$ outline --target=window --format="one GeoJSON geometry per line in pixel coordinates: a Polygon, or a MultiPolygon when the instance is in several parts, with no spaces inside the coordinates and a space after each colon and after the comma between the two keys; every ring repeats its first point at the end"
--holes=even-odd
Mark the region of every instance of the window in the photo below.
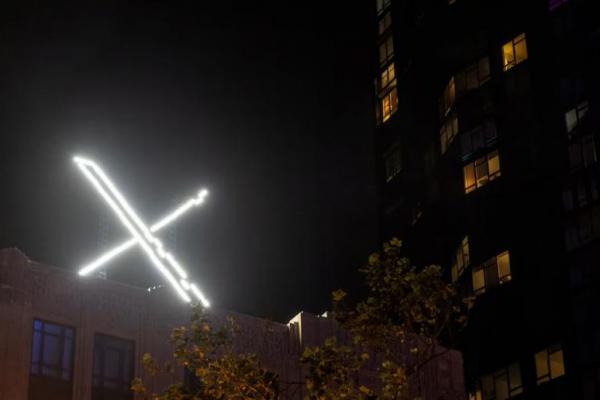
{"type": "Polygon", "coordinates": [[[498,151],[496,150],[480,158],[473,162],[468,164],[463,167],[465,192],[469,193],[495,179],[501,175],[498,151]]]}
{"type": "Polygon", "coordinates": [[[589,108],[589,103],[586,101],[582,101],[584,102],[579,103],[576,107],[570,110],[565,113],[565,119],[566,129],[569,136],[572,135],[575,129],[579,124],[586,114],[589,108]]]}
{"type": "Polygon", "coordinates": [[[386,182],[390,182],[396,175],[398,175],[401,170],[401,154],[400,147],[396,146],[388,155],[385,156],[385,166],[386,182]]]}
{"type": "Polygon", "coordinates": [[[503,368],[489,375],[482,376],[480,380],[479,386],[474,392],[470,394],[470,400],[504,400],[517,395],[523,392],[523,388],[522,383],[519,364],[518,363],[514,363],[506,368],[503,368]]]}
{"type": "Polygon", "coordinates": [[[598,178],[596,175],[595,171],[590,171],[590,173],[583,176],[577,177],[575,181],[566,186],[563,192],[563,204],[565,211],[570,212],[587,206],[598,201],[600,196],[600,189],[598,183],[598,178]]]}
{"type": "Polygon", "coordinates": [[[548,0],[548,7],[551,12],[563,4],[567,3],[569,1],[567,0],[548,0]]]}
{"type": "Polygon", "coordinates": [[[595,207],[579,210],[568,218],[565,228],[565,245],[568,250],[572,250],[583,245],[600,236],[600,206],[596,205],[595,207]]]}
{"type": "Polygon", "coordinates": [[[392,13],[388,12],[379,20],[378,25],[378,34],[381,35],[391,26],[392,20],[391,14],[392,13]]]}
{"type": "Polygon", "coordinates": [[[134,398],[130,389],[130,385],[133,378],[134,360],[134,342],[96,333],[94,340],[93,370],[92,391],[92,400],[104,400],[113,399],[117,400],[134,398]]]}
{"type": "Polygon", "coordinates": [[[596,163],[597,159],[594,139],[592,135],[587,135],[575,141],[569,145],[569,161],[571,170],[574,170],[589,166],[596,163]]]}
{"type": "Polygon", "coordinates": [[[503,65],[504,71],[507,71],[524,61],[528,58],[528,55],[526,42],[526,38],[524,33],[522,33],[509,42],[503,45],[502,49],[503,55],[503,65]]]}
{"type": "Polygon", "coordinates": [[[442,154],[446,154],[445,153],[457,134],[459,129],[458,126],[458,119],[455,112],[451,117],[446,120],[442,125],[440,132],[441,152],[442,154]]]}
{"type": "Polygon", "coordinates": [[[511,279],[510,260],[509,251],[505,251],[488,260],[479,266],[474,268],[472,272],[473,292],[477,295],[485,293],[487,289],[497,286],[510,281],[511,279]]]}
{"type": "Polygon", "coordinates": [[[461,95],[478,88],[488,81],[489,81],[491,76],[490,70],[489,57],[484,57],[477,62],[468,66],[468,67],[456,74],[455,78],[456,84],[456,88],[458,95],[461,95]]]}
{"type": "Polygon", "coordinates": [[[482,124],[471,130],[462,134],[461,139],[462,156],[463,160],[467,160],[475,153],[482,149],[486,148],[490,145],[495,143],[497,136],[497,130],[495,124],[492,120],[487,120],[482,124]]]}
{"type": "Polygon", "coordinates": [[[562,347],[560,345],[556,345],[543,350],[534,355],[535,360],[537,384],[539,385],[564,375],[565,372],[562,347]]]}
{"type": "Polygon", "coordinates": [[[29,400],[46,399],[50,391],[58,398],[70,399],[72,395],[73,364],[74,354],[74,329],[60,325],[35,319],[33,323],[33,333],[32,340],[29,391],[29,400]]]}
{"type": "Polygon", "coordinates": [[[381,98],[382,117],[382,121],[385,122],[397,111],[398,106],[398,102],[397,91],[396,87],[394,87],[381,98]]]}
{"type": "Polygon", "coordinates": [[[393,37],[390,34],[379,46],[379,60],[381,65],[383,65],[392,59],[394,55],[393,37]]]}
{"type": "Polygon", "coordinates": [[[396,64],[392,63],[381,72],[379,82],[379,92],[383,91],[389,87],[396,86],[395,65],[396,64]]]}
{"type": "Polygon", "coordinates": [[[385,9],[389,7],[391,3],[391,0],[376,0],[377,13],[378,15],[382,13],[385,9]]]}
{"type": "Polygon", "coordinates": [[[452,77],[444,90],[442,95],[439,100],[439,109],[440,119],[444,119],[448,115],[452,109],[454,105],[456,96],[456,90],[454,77],[452,77]]]}
{"type": "Polygon", "coordinates": [[[455,282],[458,278],[470,264],[470,260],[469,239],[466,235],[461,242],[458,248],[455,252],[453,256],[451,269],[451,273],[452,281],[455,282]]]}

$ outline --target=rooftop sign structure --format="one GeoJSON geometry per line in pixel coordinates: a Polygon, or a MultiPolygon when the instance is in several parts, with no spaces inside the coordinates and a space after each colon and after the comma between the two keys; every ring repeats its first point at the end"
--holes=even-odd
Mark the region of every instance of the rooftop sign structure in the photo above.
{"type": "Polygon", "coordinates": [[[161,241],[157,238],[153,234],[171,223],[191,209],[202,204],[209,191],[204,189],[199,192],[196,197],[190,199],[166,216],[149,227],[144,223],[100,167],[94,161],[74,156],[74,161],[84,175],[92,184],[97,191],[110,207],[131,235],[131,239],[112,249],[94,261],[81,268],[79,272],[79,276],[85,276],[108,262],[127,250],[137,245],[145,252],[151,262],[173,287],[182,300],[188,303],[192,302],[192,297],[196,298],[205,308],[211,305],[199,289],[196,284],[188,280],[187,272],[177,261],[174,256],[165,249],[161,241]]]}

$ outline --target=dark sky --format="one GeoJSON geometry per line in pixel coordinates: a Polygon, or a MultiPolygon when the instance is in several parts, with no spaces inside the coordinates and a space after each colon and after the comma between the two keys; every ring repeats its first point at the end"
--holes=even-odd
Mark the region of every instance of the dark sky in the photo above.
{"type": "MultiPolygon", "coordinates": [[[[100,162],[148,223],[204,185],[212,191],[206,206],[189,214],[166,238],[174,238],[175,253],[217,306],[285,320],[300,310],[320,312],[327,306],[329,290],[352,284],[355,269],[375,247],[378,231],[372,145],[373,137],[371,51],[371,11],[368,2],[299,2],[105,1],[92,2],[16,2],[19,6],[4,7],[0,32],[0,62],[2,95],[0,100],[2,245],[17,246],[33,259],[72,269],[128,236],[73,165],[70,158],[77,153],[87,155],[100,162]]],[[[158,279],[138,249],[108,269],[109,278],[141,285],[158,279]]]]}

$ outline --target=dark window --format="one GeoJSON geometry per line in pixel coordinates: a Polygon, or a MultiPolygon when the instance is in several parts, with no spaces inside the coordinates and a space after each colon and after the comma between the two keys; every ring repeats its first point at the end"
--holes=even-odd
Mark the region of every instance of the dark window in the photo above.
{"type": "Polygon", "coordinates": [[[96,334],[94,340],[93,380],[92,383],[92,400],[109,400],[133,399],[133,394],[130,389],[131,380],[133,379],[134,365],[134,342],[110,336],[100,334],[96,334]]]}
{"type": "Polygon", "coordinates": [[[571,170],[575,170],[589,166],[597,162],[595,143],[594,139],[592,135],[586,135],[572,142],[569,146],[569,159],[571,170]]]}
{"type": "Polygon", "coordinates": [[[70,399],[72,395],[73,361],[74,355],[74,329],[60,325],[40,320],[34,320],[31,353],[31,362],[29,390],[29,399],[70,399]]]}
{"type": "Polygon", "coordinates": [[[463,70],[456,74],[455,81],[456,79],[456,87],[457,95],[460,96],[470,91],[478,88],[488,81],[491,77],[489,59],[488,57],[485,57],[470,65],[463,70]]]}
{"type": "Polygon", "coordinates": [[[482,124],[473,129],[462,134],[461,138],[462,156],[464,161],[468,160],[473,154],[496,143],[497,133],[496,126],[492,120],[487,120],[482,124]]]}
{"type": "Polygon", "coordinates": [[[391,5],[391,0],[376,0],[377,15],[378,14],[380,14],[391,5]]]}
{"type": "Polygon", "coordinates": [[[402,165],[401,158],[401,148],[397,146],[391,150],[385,157],[385,166],[386,182],[390,182],[393,178],[401,172],[402,165]]]}
{"type": "Polygon", "coordinates": [[[563,4],[567,3],[569,1],[567,0],[549,0],[548,3],[549,10],[552,11],[554,10],[563,4]]]}
{"type": "Polygon", "coordinates": [[[569,216],[565,228],[565,244],[568,250],[574,249],[587,243],[596,238],[600,235],[600,206],[595,206],[590,208],[581,209],[569,216]]]}

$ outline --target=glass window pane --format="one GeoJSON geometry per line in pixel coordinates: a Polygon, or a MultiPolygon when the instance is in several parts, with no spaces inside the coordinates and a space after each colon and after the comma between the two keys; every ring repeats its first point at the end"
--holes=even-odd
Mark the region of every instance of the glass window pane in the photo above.
{"type": "Polygon", "coordinates": [[[549,375],[549,371],[547,351],[543,350],[535,354],[536,375],[538,383],[546,381],[548,379],[543,379],[549,375]]]}
{"type": "Polygon", "coordinates": [[[505,44],[502,49],[503,55],[503,63],[504,69],[505,71],[509,69],[514,65],[515,61],[514,53],[513,49],[513,45],[512,41],[505,44]]]}
{"type": "Polygon", "coordinates": [[[550,374],[552,379],[562,376],[565,372],[564,367],[563,352],[564,351],[561,350],[550,353],[550,374]]]}
{"type": "Polygon", "coordinates": [[[472,163],[467,165],[463,167],[464,179],[464,186],[466,193],[468,193],[474,190],[476,186],[475,181],[475,175],[474,166],[472,163]]]}
{"type": "Polygon", "coordinates": [[[510,395],[513,396],[517,394],[522,392],[522,383],[520,369],[518,362],[510,365],[508,369],[509,373],[509,385],[510,395]]]}
{"type": "Polygon", "coordinates": [[[32,362],[37,364],[40,360],[41,344],[42,336],[41,332],[34,332],[32,340],[32,362]]]}
{"type": "Polygon", "coordinates": [[[482,389],[483,399],[486,400],[494,399],[495,398],[495,394],[494,381],[492,375],[486,375],[481,378],[482,389]]]}
{"type": "Polygon", "coordinates": [[[473,290],[475,294],[479,294],[485,292],[485,275],[483,270],[481,269],[477,269],[479,270],[473,270],[472,276],[473,284],[473,290]]]}
{"type": "Polygon", "coordinates": [[[498,275],[500,282],[510,281],[511,277],[509,253],[510,252],[506,251],[497,256],[497,261],[498,275]]]}
{"type": "Polygon", "coordinates": [[[488,155],[488,166],[490,178],[492,179],[497,175],[499,175],[500,171],[500,166],[498,152],[496,151],[488,155]]]}
{"type": "Polygon", "coordinates": [[[61,327],[57,325],[49,323],[44,323],[44,329],[43,327],[44,332],[49,333],[55,335],[60,335],[61,333],[61,327]]]}
{"type": "Polygon", "coordinates": [[[484,185],[488,182],[488,167],[487,162],[485,158],[479,158],[475,163],[475,172],[477,184],[477,187],[480,187],[484,185]]]}
{"type": "Polygon", "coordinates": [[[44,339],[43,354],[43,363],[46,365],[56,366],[59,365],[60,357],[60,344],[59,337],[51,335],[46,335],[44,339]]]}
{"type": "Polygon", "coordinates": [[[575,109],[568,111],[565,115],[565,121],[567,132],[567,133],[571,133],[573,131],[577,124],[577,114],[575,109]]]}
{"type": "Polygon", "coordinates": [[[515,44],[516,62],[517,64],[522,62],[526,60],[528,57],[527,50],[526,41],[523,37],[523,40],[515,44]]]}
{"type": "Polygon", "coordinates": [[[502,370],[494,373],[495,389],[495,400],[505,400],[509,398],[508,378],[507,377],[506,370],[502,370]]]}

